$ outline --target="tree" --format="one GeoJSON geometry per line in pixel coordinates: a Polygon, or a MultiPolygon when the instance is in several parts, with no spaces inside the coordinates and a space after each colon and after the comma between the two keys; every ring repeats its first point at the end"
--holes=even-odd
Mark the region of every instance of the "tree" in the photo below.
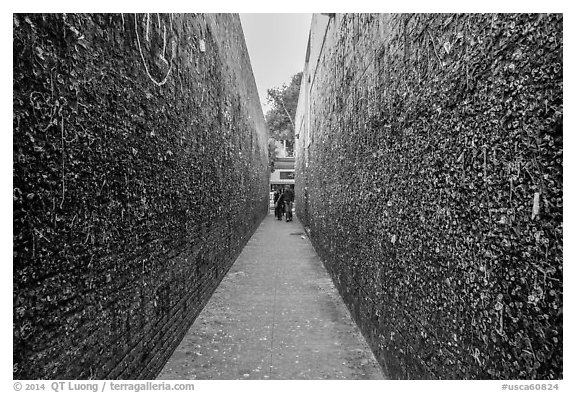
{"type": "Polygon", "coordinates": [[[292,146],[294,142],[294,134],[295,128],[294,124],[299,95],[300,85],[302,77],[302,71],[292,76],[289,86],[285,84],[280,87],[271,88],[267,90],[267,101],[272,104],[272,108],[266,113],[266,121],[271,137],[278,141],[285,140],[292,146]]]}

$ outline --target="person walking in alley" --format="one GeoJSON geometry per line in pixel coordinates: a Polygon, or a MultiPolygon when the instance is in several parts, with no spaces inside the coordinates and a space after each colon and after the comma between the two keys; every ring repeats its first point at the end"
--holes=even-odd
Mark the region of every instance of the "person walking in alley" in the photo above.
{"type": "Polygon", "coordinates": [[[286,218],[286,222],[292,221],[292,210],[294,199],[294,192],[291,187],[287,187],[284,192],[283,194],[283,198],[285,206],[286,218]]]}
{"type": "Polygon", "coordinates": [[[279,220],[283,220],[282,219],[284,208],[283,193],[281,189],[277,189],[274,194],[275,217],[279,220]]]}

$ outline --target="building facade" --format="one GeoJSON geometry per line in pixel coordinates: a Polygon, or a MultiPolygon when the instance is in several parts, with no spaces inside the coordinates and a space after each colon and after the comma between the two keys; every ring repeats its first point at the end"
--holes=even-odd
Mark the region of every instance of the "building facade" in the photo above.
{"type": "Polygon", "coordinates": [[[272,192],[277,189],[284,188],[287,186],[291,186],[293,189],[295,182],[295,176],[294,172],[295,158],[293,157],[278,157],[274,162],[274,171],[270,175],[270,191],[272,192]]]}

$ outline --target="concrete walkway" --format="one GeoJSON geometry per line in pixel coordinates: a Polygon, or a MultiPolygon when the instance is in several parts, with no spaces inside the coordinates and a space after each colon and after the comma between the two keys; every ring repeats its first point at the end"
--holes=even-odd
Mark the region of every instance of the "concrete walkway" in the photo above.
{"type": "Polygon", "coordinates": [[[384,379],[381,370],[345,306],[297,218],[292,222],[278,221],[270,213],[263,221],[159,375],[157,379],[197,379],[202,380],[247,379],[384,379]]]}

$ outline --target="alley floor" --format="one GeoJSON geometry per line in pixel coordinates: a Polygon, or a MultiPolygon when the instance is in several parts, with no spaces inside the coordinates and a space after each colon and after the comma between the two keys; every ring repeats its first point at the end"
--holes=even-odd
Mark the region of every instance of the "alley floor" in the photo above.
{"type": "Polygon", "coordinates": [[[293,222],[279,221],[270,213],[263,221],[163,369],[157,378],[162,380],[181,379],[217,380],[237,379],[384,379],[381,370],[358,328],[349,315],[348,311],[310,242],[300,222],[295,217],[293,222]]]}

